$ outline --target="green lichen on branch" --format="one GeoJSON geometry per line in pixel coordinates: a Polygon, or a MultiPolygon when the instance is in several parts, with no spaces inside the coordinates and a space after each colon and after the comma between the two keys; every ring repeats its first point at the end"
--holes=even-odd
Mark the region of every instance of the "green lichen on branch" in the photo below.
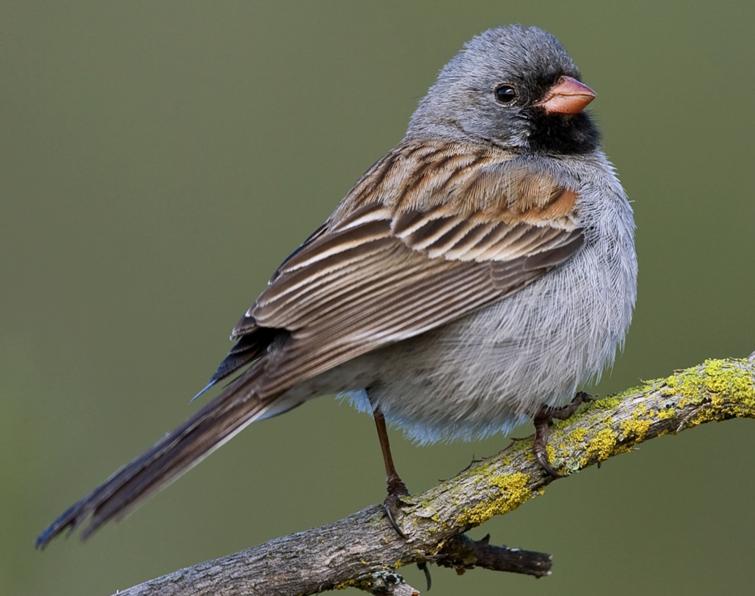
{"type": "Polygon", "coordinates": [[[496,496],[487,502],[480,503],[462,512],[458,519],[458,524],[464,526],[477,526],[495,516],[505,514],[514,509],[532,497],[532,491],[529,487],[530,481],[529,475],[521,472],[516,472],[501,476],[489,471],[488,476],[489,483],[498,489],[496,496]]]}
{"type": "MultiPolygon", "coordinates": [[[[572,474],[590,465],[602,462],[613,456],[629,452],[643,441],[704,423],[736,417],[755,417],[755,386],[753,382],[753,364],[743,359],[710,359],[700,365],[679,371],[668,377],[651,380],[619,394],[594,401],[568,420],[557,422],[553,427],[547,450],[552,463],[564,475],[572,474]]],[[[474,491],[485,496],[461,511],[450,524],[450,528],[478,526],[495,516],[508,513],[526,501],[542,493],[543,487],[551,481],[541,476],[529,452],[531,441],[521,441],[515,443],[496,458],[479,463],[457,478],[461,486],[466,484],[465,478],[473,479],[474,491]]],[[[435,511],[431,519],[447,528],[449,524],[432,504],[437,493],[422,501],[424,506],[435,511]]],[[[452,490],[445,493],[456,502],[463,502],[466,497],[452,490]]]]}
{"type": "MultiPolygon", "coordinates": [[[[539,467],[531,452],[532,440],[517,441],[497,455],[475,463],[466,470],[419,495],[407,498],[398,521],[407,538],[400,538],[386,520],[382,507],[370,507],[326,526],[287,536],[221,559],[187,568],[122,592],[123,596],[161,594],[184,595],[196,593],[196,585],[208,585],[208,593],[217,593],[212,586],[245,585],[247,594],[315,594],[329,587],[373,590],[375,573],[391,574],[395,568],[419,562],[443,561],[444,549],[454,544],[462,533],[499,515],[507,514],[538,494],[554,479],[539,467]]],[[[705,423],[735,418],[755,418],[755,359],[710,359],[695,367],[677,371],[667,377],[648,381],[624,392],[588,403],[574,416],[553,426],[547,449],[553,465],[565,476],[619,454],[629,452],[645,441],[705,423]]],[[[461,567],[481,566],[499,570],[513,570],[464,556],[461,567]]],[[[543,570],[530,561],[529,572],[520,566],[515,571],[540,576],[543,570]]]]}
{"type": "Polygon", "coordinates": [[[709,400],[712,407],[706,412],[707,416],[697,419],[696,424],[704,422],[729,418],[735,416],[750,417],[755,409],[755,393],[752,373],[747,366],[747,360],[742,359],[738,360],[708,359],[700,366],[676,372],[665,380],[665,394],[680,394],[683,398],[679,403],[680,407],[692,404],[699,404],[709,400]]]}

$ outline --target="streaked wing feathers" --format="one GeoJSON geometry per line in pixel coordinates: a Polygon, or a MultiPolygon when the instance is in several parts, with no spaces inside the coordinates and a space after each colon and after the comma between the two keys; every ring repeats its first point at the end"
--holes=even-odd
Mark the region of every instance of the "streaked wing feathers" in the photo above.
{"type": "Polygon", "coordinates": [[[398,148],[365,174],[328,222],[282,264],[270,284],[234,330],[234,338],[244,334],[246,329],[273,328],[288,331],[288,340],[273,354],[267,354],[266,373],[255,380],[255,393],[261,397],[272,395],[378,347],[417,335],[461,317],[524,287],[552,268],[566,261],[583,243],[576,210],[576,192],[561,187],[545,175],[531,171],[500,150],[447,143],[409,143],[398,148]]]}

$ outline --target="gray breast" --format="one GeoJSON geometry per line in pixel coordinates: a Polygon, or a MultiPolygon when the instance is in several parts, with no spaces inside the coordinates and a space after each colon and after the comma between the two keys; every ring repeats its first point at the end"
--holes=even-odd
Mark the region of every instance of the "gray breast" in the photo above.
{"type": "MultiPolygon", "coordinates": [[[[555,405],[571,401],[579,385],[597,377],[611,364],[629,326],[636,295],[636,265],[631,208],[608,162],[601,155],[597,162],[572,164],[570,170],[578,172],[580,198],[579,211],[586,230],[586,244],[570,261],[519,292],[440,329],[364,356],[349,365],[351,373],[370,380],[370,401],[379,404],[388,421],[403,428],[409,437],[420,442],[478,438],[507,431],[531,417],[542,404],[555,405]]],[[[346,392],[359,409],[369,409],[364,391],[356,390],[346,392]]]]}

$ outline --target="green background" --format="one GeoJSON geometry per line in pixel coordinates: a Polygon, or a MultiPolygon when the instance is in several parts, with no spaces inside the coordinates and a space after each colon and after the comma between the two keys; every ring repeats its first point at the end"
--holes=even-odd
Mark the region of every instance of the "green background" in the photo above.
{"type": "MultiPolygon", "coordinates": [[[[755,80],[752,3],[524,2],[6,2],[0,2],[0,317],[0,594],[103,594],[185,565],[337,518],[383,498],[382,464],[371,420],[328,397],[252,428],[121,523],[108,526],[87,543],[59,540],[43,553],[33,551],[33,538],[54,516],[188,415],[197,406],[186,404],[228,348],[227,333],[281,259],[320,222],[365,168],[400,139],[409,115],[442,64],[471,36],[493,25],[517,22],[541,25],[561,38],[599,95],[593,109],[636,210],[640,272],[639,303],[625,352],[597,391],[610,392],[712,356],[745,355],[755,348],[753,308],[755,80]]],[[[753,423],[734,421],[651,442],[638,451],[554,485],[544,496],[472,533],[491,532],[495,541],[554,553],[554,576],[540,580],[479,570],[461,576],[435,569],[433,594],[603,595],[751,593],[755,542],[753,423]]],[[[496,452],[505,440],[420,448],[393,435],[399,469],[415,493],[465,466],[473,456],[496,452]]],[[[421,585],[419,572],[409,568],[407,576],[421,585]]]]}

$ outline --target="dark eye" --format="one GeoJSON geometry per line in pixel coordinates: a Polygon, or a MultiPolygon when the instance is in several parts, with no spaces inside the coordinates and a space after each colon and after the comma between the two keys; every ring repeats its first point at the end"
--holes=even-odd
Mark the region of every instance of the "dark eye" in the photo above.
{"type": "Polygon", "coordinates": [[[513,86],[506,84],[501,84],[496,87],[494,91],[497,101],[503,104],[509,104],[513,102],[517,95],[516,91],[513,86]]]}

